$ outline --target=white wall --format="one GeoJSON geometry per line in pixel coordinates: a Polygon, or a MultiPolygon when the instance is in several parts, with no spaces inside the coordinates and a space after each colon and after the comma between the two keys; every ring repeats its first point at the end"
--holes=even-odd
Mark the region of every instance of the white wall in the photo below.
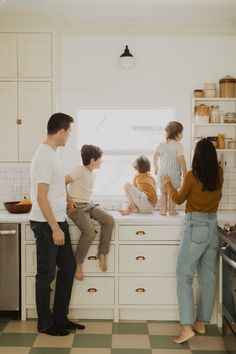
{"type": "MultiPolygon", "coordinates": [[[[176,119],[184,123],[184,142],[187,159],[189,163],[190,137],[190,110],[191,94],[194,88],[202,88],[205,82],[219,82],[219,79],[228,74],[236,77],[236,36],[199,37],[193,36],[131,36],[127,37],[117,36],[95,36],[61,35],[61,74],[60,97],[60,109],[75,116],[80,107],[108,106],[119,107],[139,107],[174,106],[176,110],[176,119]],[[119,65],[118,60],[126,44],[136,59],[136,66],[128,70],[122,69],[119,65]]],[[[74,153],[74,147],[76,143],[76,130],[74,130],[71,141],[63,151],[63,157],[66,169],[70,169],[72,165],[78,162],[78,157],[74,153]]]]}

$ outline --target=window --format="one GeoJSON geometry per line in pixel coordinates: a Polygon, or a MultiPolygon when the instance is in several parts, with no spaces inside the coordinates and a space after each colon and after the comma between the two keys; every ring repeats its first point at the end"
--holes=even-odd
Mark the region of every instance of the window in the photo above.
{"type": "Polygon", "coordinates": [[[159,143],[165,139],[165,135],[164,128],[169,121],[174,120],[175,112],[173,108],[143,109],[110,109],[81,109],[78,113],[78,135],[79,151],[83,144],[91,144],[99,146],[105,152],[102,158],[103,163],[100,169],[96,171],[96,180],[94,193],[97,195],[102,195],[106,196],[111,195],[117,196],[123,194],[123,185],[128,182],[132,182],[135,171],[132,169],[132,164],[136,157],[143,154],[149,157],[152,164],[152,157],[156,147],[159,143]]]}

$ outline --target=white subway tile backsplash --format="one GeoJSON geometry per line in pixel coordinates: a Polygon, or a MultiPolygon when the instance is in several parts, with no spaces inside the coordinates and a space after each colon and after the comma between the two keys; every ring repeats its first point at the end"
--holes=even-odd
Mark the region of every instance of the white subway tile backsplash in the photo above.
{"type": "Polygon", "coordinates": [[[236,210],[236,204],[232,203],[234,204],[226,203],[227,204],[223,203],[220,205],[220,210],[236,210]]]}
{"type": "Polygon", "coordinates": [[[225,172],[224,177],[226,181],[226,179],[229,180],[236,180],[236,173],[229,172],[225,172]]]}
{"type": "Polygon", "coordinates": [[[236,206],[236,195],[232,196],[231,194],[228,198],[229,198],[229,203],[235,203],[236,206]]]}

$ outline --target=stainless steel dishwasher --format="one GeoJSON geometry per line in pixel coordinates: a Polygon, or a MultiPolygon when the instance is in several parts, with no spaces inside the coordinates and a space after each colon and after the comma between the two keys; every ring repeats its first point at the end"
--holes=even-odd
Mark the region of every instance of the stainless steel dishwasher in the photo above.
{"type": "Polygon", "coordinates": [[[0,223],[0,310],[1,314],[9,314],[20,316],[20,225],[13,223],[0,223]]]}

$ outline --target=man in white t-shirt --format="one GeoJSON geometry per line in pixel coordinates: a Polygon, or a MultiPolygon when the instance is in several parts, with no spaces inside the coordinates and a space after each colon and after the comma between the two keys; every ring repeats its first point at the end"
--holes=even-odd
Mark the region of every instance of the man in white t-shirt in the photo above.
{"type": "Polygon", "coordinates": [[[64,180],[64,175],[58,150],[57,148],[65,145],[70,135],[70,124],[74,121],[72,117],[62,113],[55,113],[50,118],[47,125],[47,136],[45,141],[41,143],[34,155],[31,166],[30,173],[32,209],[30,215],[30,226],[34,233],[36,239],[37,259],[36,290],[36,302],[38,317],[38,331],[53,336],[64,336],[69,334],[69,330],[83,329],[84,326],[68,320],[67,316],[74,276],[76,268],[76,263],[73,255],[68,226],[66,222],[66,192],[64,180]],[[50,310],[50,299],[51,289],[50,285],[55,277],[56,267],[58,267],[55,294],[53,307],[53,311],[50,310]]]}
{"type": "Polygon", "coordinates": [[[67,198],[68,202],[68,215],[75,223],[81,231],[81,235],[76,250],[75,256],[77,264],[75,276],[76,279],[82,281],[83,279],[82,265],[89,248],[95,236],[95,230],[91,219],[97,220],[101,226],[100,242],[99,242],[97,258],[98,258],[101,271],[105,272],[107,270],[106,257],[109,251],[109,247],[114,223],[113,217],[103,208],[97,204],[91,203],[91,196],[93,192],[94,180],[94,170],[100,168],[102,162],[101,157],[103,152],[99,147],[92,145],[83,145],[81,149],[81,154],[83,165],[81,166],[76,166],[65,178],[66,186],[68,183],[68,194],[67,198]]]}

